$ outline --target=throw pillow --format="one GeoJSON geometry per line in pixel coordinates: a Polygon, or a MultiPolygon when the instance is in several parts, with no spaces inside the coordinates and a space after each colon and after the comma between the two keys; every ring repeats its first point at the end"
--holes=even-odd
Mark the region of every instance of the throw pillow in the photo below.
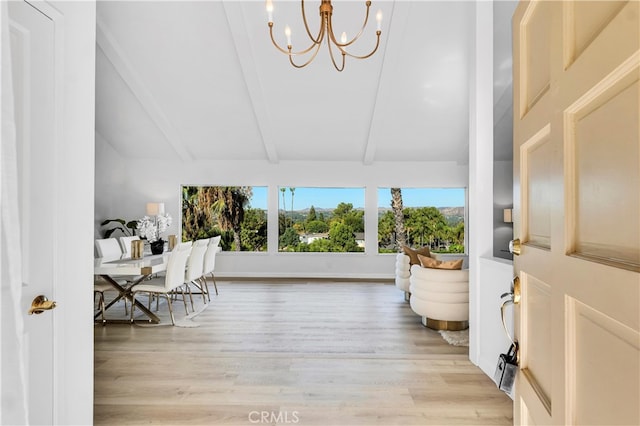
{"type": "Polygon", "coordinates": [[[458,270],[462,269],[463,259],[454,260],[448,261],[441,261],[425,256],[418,254],[421,266],[427,268],[443,269],[454,270],[458,270]]]}
{"type": "Polygon", "coordinates": [[[420,261],[417,255],[430,256],[430,252],[429,247],[423,247],[419,249],[415,250],[407,246],[403,246],[402,249],[405,254],[410,257],[410,265],[420,264],[420,261]]]}

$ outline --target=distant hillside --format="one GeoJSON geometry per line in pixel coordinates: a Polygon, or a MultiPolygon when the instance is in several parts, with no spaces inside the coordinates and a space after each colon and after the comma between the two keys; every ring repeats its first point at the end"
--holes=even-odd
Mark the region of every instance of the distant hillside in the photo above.
{"type": "MultiPolygon", "coordinates": [[[[438,209],[447,220],[450,223],[456,223],[464,219],[464,207],[440,207],[438,209]]],[[[332,216],[334,209],[328,208],[316,208],[315,209],[317,215],[323,214],[326,219],[332,216]]],[[[298,218],[307,216],[309,212],[309,207],[304,209],[294,210],[293,215],[298,218]]],[[[386,211],[391,211],[391,208],[385,207],[380,207],[378,210],[378,216],[382,216],[386,211]]],[[[353,209],[361,211],[365,208],[359,207],[353,209]]],[[[290,215],[291,211],[287,209],[287,214],[290,215]]]]}
{"type": "MultiPolygon", "coordinates": [[[[439,207],[438,210],[446,217],[457,217],[464,218],[464,207],[439,207]]],[[[378,209],[380,215],[381,215],[388,211],[391,211],[391,208],[386,207],[382,207],[378,209]]]]}

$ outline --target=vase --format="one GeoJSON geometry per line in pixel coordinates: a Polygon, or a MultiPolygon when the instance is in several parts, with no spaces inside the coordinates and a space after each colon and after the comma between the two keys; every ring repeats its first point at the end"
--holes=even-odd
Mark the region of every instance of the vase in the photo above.
{"type": "Polygon", "coordinates": [[[162,254],[164,250],[164,240],[161,239],[153,242],[150,242],[150,245],[151,253],[155,255],[160,254],[162,254]]]}

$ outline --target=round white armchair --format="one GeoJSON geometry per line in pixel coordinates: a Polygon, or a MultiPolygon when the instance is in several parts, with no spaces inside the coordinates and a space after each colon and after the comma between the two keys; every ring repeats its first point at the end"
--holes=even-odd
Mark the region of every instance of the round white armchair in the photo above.
{"type": "Polygon", "coordinates": [[[399,253],[396,257],[395,270],[395,283],[396,287],[404,292],[406,301],[409,301],[410,283],[410,258],[403,253],[399,253]]]}
{"type": "Polygon", "coordinates": [[[410,270],[410,306],[415,313],[421,316],[423,325],[430,328],[440,330],[462,330],[468,328],[469,312],[469,269],[453,270],[430,268],[424,268],[419,265],[413,265],[410,270]]]}

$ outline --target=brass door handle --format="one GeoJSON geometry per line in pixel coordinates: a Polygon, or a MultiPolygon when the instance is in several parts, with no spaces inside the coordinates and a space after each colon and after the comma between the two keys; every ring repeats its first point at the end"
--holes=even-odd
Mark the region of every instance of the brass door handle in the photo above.
{"type": "Polygon", "coordinates": [[[521,253],[521,243],[519,239],[514,239],[509,242],[509,252],[515,255],[520,255],[521,253]]]}
{"type": "Polygon", "coordinates": [[[49,301],[44,295],[40,295],[35,297],[28,312],[29,315],[36,314],[40,314],[47,310],[53,310],[56,306],[56,301],[49,301]]]}

